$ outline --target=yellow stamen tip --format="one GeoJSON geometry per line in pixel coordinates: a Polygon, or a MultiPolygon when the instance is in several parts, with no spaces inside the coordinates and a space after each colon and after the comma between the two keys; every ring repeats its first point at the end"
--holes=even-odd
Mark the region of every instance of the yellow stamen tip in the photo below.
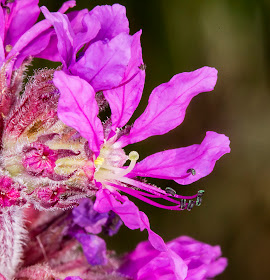
{"type": "Polygon", "coordinates": [[[95,166],[101,166],[103,164],[104,160],[104,158],[98,157],[97,158],[94,162],[95,166]]]}
{"type": "Polygon", "coordinates": [[[130,152],[128,156],[130,160],[138,161],[137,160],[139,159],[139,155],[138,152],[134,151],[130,152]]]}

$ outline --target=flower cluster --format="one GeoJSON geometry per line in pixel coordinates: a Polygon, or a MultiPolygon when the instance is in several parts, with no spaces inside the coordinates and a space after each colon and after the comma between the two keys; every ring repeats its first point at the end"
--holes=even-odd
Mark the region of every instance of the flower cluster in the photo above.
{"type": "Polygon", "coordinates": [[[229,139],[224,135],[209,130],[201,144],[158,152],[139,161],[139,151],[124,152],[126,146],[146,139],[152,136],[165,134],[183,122],[186,110],[192,98],[200,93],[212,91],[216,85],[217,71],[212,67],[203,67],[195,71],[175,75],[170,81],[155,88],[150,95],[146,109],[132,125],[128,123],[140,101],[144,86],[146,68],[143,61],[140,39],[141,30],[131,36],[125,8],[117,3],[112,6],[99,6],[90,11],[85,10],[66,12],[76,5],[75,1],[66,1],[57,12],[51,12],[45,7],[38,8],[38,0],[0,0],[0,83],[1,89],[0,108],[1,150],[0,173],[0,208],[1,240],[0,279],[58,279],[62,280],[113,279],[206,279],[222,272],[226,266],[226,259],[221,258],[220,248],[204,244],[187,237],[180,237],[166,244],[161,237],[151,230],[149,220],[126,195],[134,197],[159,208],[171,210],[190,210],[196,205],[201,205],[203,190],[192,196],[182,196],[170,188],[163,189],[147,182],[146,177],[173,180],[180,185],[187,185],[211,173],[217,160],[230,151],[229,139]],[[134,251],[119,258],[114,252],[107,250],[105,241],[97,234],[115,235],[123,222],[130,229],[148,230],[149,241],[140,243],[134,251]],[[23,88],[23,80],[26,74],[26,66],[36,57],[62,63],[57,69],[43,69],[36,71],[23,88]],[[104,121],[100,117],[107,107],[111,112],[104,121]],[[45,19],[36,23],[41,10],[45,19]],[[26,234],[26,227],[30,241],[24,245],[26,234]]]}

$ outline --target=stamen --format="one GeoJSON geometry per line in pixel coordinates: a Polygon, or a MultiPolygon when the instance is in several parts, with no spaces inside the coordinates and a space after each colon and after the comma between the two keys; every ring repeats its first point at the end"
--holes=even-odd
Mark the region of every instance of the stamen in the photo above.
{"type": "Polygon", "coordinates": [[[196,174],[196,170],[193,168],[191,168],[187,170],[187,173],[191,173],[194,177],[196,174]]]}
{"type": "Polygon", "coordinates": [[[196,202],[196,206],[200,206],[202,202],[202,197],[204,193],[204,190],[199,190],[198,193],[196,202]]]}
{"type": "Polygon", "coordinates": [[[192,200],[190,200],[188,204],[187,209],[189,211],[191,211],[195,204],[196,203],[192,200]]]}
{"type": "Polygon", "coordinates": [[[143,71],[146,70],[146,64],[141,64],[139,67],[139,69],[143,71]]]}
{"type": "MultiPolygon", "coordinates": [[[[130,152],[128,157],[129,157],[130,162],[129,166],[125,169],[119,168],[113,168],[115,174],[110,175],[111,180],[112,179],[116,179],[120,181],[121,181],[121,177],[123,177],[132,171],[134,168],[138,159],[139,159],[139,154],[135,151],[131,151],[133,152],[130,152]]],[[[107,168],[106,166],[103,167],[107,168]]],[[[112,170],[111,167],[110,169],[112,170]]]]}
{"type": "Polygon", "coordinates": [[[130,152],[128,156],[131,161],[137,161],[139,159],[139,155],[138,152],[134,151],[133,151],[131,152],[130,152]]]}
{"type": "Polygon", "coordinates": [[[180,202],[180,208],[181,210],[185,210],[186,208],[186,199],[181,199],[180,202]]]}
{"type": "Polygon", "coordinates": [[[12,49],[12,45],[8,44],[10,45],[6,45],[5,49],[8,54],[12,49]]]}
{"type": "Polygon", "coordinates": [[[173,189],[169,187],[166,187],[165,189],[166,193],[171,195],[174,196],[176,195],[176,191],[173,189]]]}
{"type": "Polygon", "coordinates": [[[96,157],[98,158],[94,161],[95,166],[101,166],[104,162],[104,158],[100,157],[96,157]]]}

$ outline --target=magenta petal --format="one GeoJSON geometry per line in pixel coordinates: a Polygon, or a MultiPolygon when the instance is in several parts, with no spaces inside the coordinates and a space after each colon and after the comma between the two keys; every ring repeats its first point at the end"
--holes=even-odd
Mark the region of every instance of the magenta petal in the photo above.
{"type": "Polygon", "coordinates": [[[122,80],[126,70],[129,61],[131,56],[131,52],[132,36],[122,33],[108,42],[98,41],[90,45],[84,54],[84,56],[76,63],[75,63],[71,69],[71,72],[75,75],[77,75],[89,82],[93,87],[96,91],[105,90],[119,85],[122,80]]]}
{"type": "Polygon", "coordinates": [[[126,9],[125,7],[118,4],[115,4],[111,6],[108,5],[100,6],[95,7],[91,12],[90,10],[90,15],[94,17],[100,22],[101,28],[95,39],[95,41],[99,40],[103,40],[107,39],[110,40],[121,33],[129,33],[129,24],[128,20],[126,16],[126,9]]]}
{"type": "Polygon", "coordinates": [[[69,66],[75,59],[74,55],[75,55],[73,47],[74,45],[74,39],[75,35],[74,34],[67,16],[63,14],[58,12],[54,13],[50,13],[47,8],[43,6],[41,9],[43,13],[47,20],[51,21],[50,22],[54,27],[55,31],[57,35],[58,43],[57,45],[60,56],[62,58],[61,60],[65,68],[68,68],[69,66]]]}
{"type": "Polygon", "coordinates": [[[14,47],[10,52],[7,57],[7,60],[13,57],[17,57],[15,67],[19,67],[23,61],[27,56],[32,55],[32,49],[33,47],[35,53],[37,48],[39,51],[43,51],[46,47],[46,43],[45,45],[44,42],[45,41],[49,42],[49,38],[43,37],[44,31],[46,34],[46,32],[51,25],[48,20],[44,20],[36,24],[20,37],[20,38],[16,43],[14,47]],[[41,36],[44,40],[41,44],[37,46],[36,44],[39,43],[39,39],[41,36]]]}
{"type": "Polygon", "coordinates": [[[111,116],[112,126],[112,130],[118,127],[123,127],[127,123],[137,107],[140,101],[144,85],[145,79],[145,72],[138,67],[143,64],[142,55],[142,51],[140,41],[141,31],[140,31],[133,35],[133,40],[131,48],[131,57],[123,79],[121,83],[122,86],[109,90],[103,92],[105,97],[109,102],[112,114],[111,116]]]}
{"type": "MultiPolygon", "coordinates": [[[[221,258],[221,251],[219,246],[212,246],[198,241],[186,236],[182,236],[167,243],[168,248],[172,254],[172,258],[177,260],[177,256],[182,259],[188,268],[187,275],[184,279],[187,280],[202,280],[209,279],[223,272],[227,264],[227,260],[225,258],[221,258]]],[[[135,250],[129,253],[123,258],[123,262],[119,270],[123,274],[139,280],[156,279],[156,280],[163,279],[175,279],[175,268],[172,267],[167,255],[163,252],[157,252],[147,241],[139,243],[135,250]]]]}
{"type": "MultiPolygon", "coordinates": [[[[133,202],[129,201],[127,197],[121,195],[121,199],[124,202],[117,201],[114,197],[108,190],[104,189],[100,189],[96,194],[96,200],[94,205],[94,209],[98,212],[102,213],[107,212],[111,210],[117,213],[127,227],[133,230],[138,229],[142,230],[147,229],[149,236],[149,240],[152,246],[157,250],[162,253],[164,257],[172,269],[173,269],[174,279],[180,280],[184,280],[187,274],[187,266],[180,257],[167,247],[162,238],[150,229],[149,221],[145,213],[141,212],[133,202]]],[[[146,278],[137,278],[140,279],[148,279],[146,278]]]]}
{"type": "MultiPolygon", "coordinates": [[[[77,32],[75,34],[75,52],[77,53],[83,45],[89,42],[94,38],[95,38],[100,29],[100,24],[97,19],[96,19],[88,13],[86,13],[82,19],[81,22],[81,27],[79,31],[78,29],[78,25],[73,27],[73,24],[72,28],[76,27],[77,28],[77,32]]],[[[76,22],[79,20],[73,19],[71,22],[72,25],[76,20],[76,22]]],[[[78,16],[80,15],[79,13],[78,16]]]]}
{"type": "Polygon", "coordinates": [[[42,58],[44,59],[58,62],[61,61],[61,57],[58,51],[57,44],[58,44],[57,35],[56,35],[54,30],[53,29],[49,29],[40,36],[37,38],[41,38],[45,37],[49,38],[49,42],[44,50],[35,55],[35,57],[42,58]]]}
{"type": "Polygon", "coordinates": [[[75,0],[72,0],[64,2],[58,11],[58,12],[63,13],[65,13],[67,10],[76,6],[76,2],[75,0]]]}
{"type": "Polygon", "coordinates": [[[5,52],[3,42],[1,36],[0,39],[0,68],[2,66],[5,60],[5,52]]]}
{"type": "Polygon", "coordinates": [[[5,17],[3,9],[0,4],[0,40],[1,38],[3,42],[5,38],[4,39],[5,33],[5,17]]]}
{"type": "Polygon", "coordinates": [[[106,250],[106,244],[104,240],[96,235],[89,234],[82,232],[78,232],[74,234],[74,237],[81,243],[84,253],[85,256],[89,264],[93,266],[98,265],[104,265],[107,263],[106,250]]]}
{"type": "Polygon", "coordinates": [[[154,89],[149,98],[148,105],[144,112],[135,122],[131,130],[129,135],[126,135],[120,138],[121,146],[123,147],[129,144],[141,141],[151,136],[164,134],[181,124],[185,116],[186,109],[193,97],[202,92],[207,92],[213,90],[217,79],[217,70],[209,67],[204,67],[195,71],[183,73],[176,75],[167,83],[161,85],[154,89]]]}
{"type": "Polygon", "coordinates": [[[206,176],[211,173],[217,160],[225,154],[230,152],[229,144],[230,144],[229,138],[224,135],[209,131],[201,144],[197,144],[187,147],[160,152],[147,157],[141,162],[137,163],[131,174],[133,176],[149,177],[174,180],[180,184],[186,185],[198,180],[199,179],[206,176]],[[193,168],[197,174],[193,175],[188,170],[193,168]]]}
{"type": "Polygon", "coordinates": [[[87,82],[80,78],[75,76],[70,76],[66,74],[62,71],[55,72],[53,81],[55,85],[59,90],[61,94],[58,105],[58,115],[61,120],[67,125],[72,127],[80,132],[81,136],[88,140],[90,149],[98,154],[100,146],[103,142],[103,128],[101,122],[97,116],[99,111],[98,106],[95,99],[95,92],[91,86],[87,82]]]}
{"type": "Polygon", "coordinates": [[[10,6],[11,12],[8,16],[9,27],[8,27],[5,40],[5,45],[11,44],[10,45],[14,46],[17,41],[20,37],[23,34],[34,25],[39,15],[40,11],[38,4],[39,0],[24,0],[22,1],[14,1],[14,3],[11,3],[10,6]]]}

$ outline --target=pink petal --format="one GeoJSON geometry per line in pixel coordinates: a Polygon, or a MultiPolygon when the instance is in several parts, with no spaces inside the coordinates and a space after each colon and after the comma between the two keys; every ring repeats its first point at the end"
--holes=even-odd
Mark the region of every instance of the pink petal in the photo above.
{"type": "Polygon", "coordinates": [[[163,151],[149,156],[142,161],[136,164],[136,165],[132,172],[131,176],[136,176],[149,177],[174,180],[180,184],[186,185],[198,180],[199,179],[206,176],[211,173],[217,160],[225,154],[230,152],[229,144],[230,144],[229,138],[224,135],[209,131],[201,144],[196,144],[188,147],[163,151]],[[192,168],[195,170],[196,174],[194,176],[187,171],[192,168]]]}
{"type": "Polygon", "coordinates": [[[0,40],[1,38],[3,42],[5,38],[4,39],[5,33],[5,17],[3,9],[1,5],[0,6],[0,40]]]}
{"type": "Polygon", "coordinates": [[[173,269],[175,275],[175,279],[180,280],[184,280],[187,274],[187,267],[183,260],[179,256],[169,249],[161,237],[152,231],[150,227],[149,221],[146,215],[138,209],[136,205],[132,202],[125,196],[121,196],[121,200],[124,202],[117,201],[113,195],[106,189],[100,189],[96,194],[96,200],[94,206],[94,210],[102,213],[107,212],[111,210],[115,212],[121,219],[127,227],[133,230],[138,229],[142,230],[147,229],[149,236],[149,240],[151,244],[154,248],[160,252],[162,252],[166,260],[170,264],[173,269]]]}
{"type": "Polygon", "coordinates": [[[65,13],[67,10],[76,6],[76,2],[75,0],[72,0],[64,2],[58,11],[58,12],[63,13],[65,13]]]}
{"type": "MultiPolygon", "coordinates": [[[[95,38],[100,29],[100,25],[99,21],[92,16],[88,13],[86,14],[85,14],[81,21],[81,29],[76,31],[75,36],[75,52],[77,53],[83,45],[91,41],[91,40],[95,38]]],[[[73,21],[72,22],[71,20],[72,28],[74,28],[73,25],[76,19],[73,19],[73,21]]]]}
{"type": "Polygon", "coordinates": [[[142,55],[142,51],[140,41],[141,30],[133,36],[133,40],[131,48],[131,57],[123,79],[121,83],[122,86],[109,90],[103,92],[105,97],[109,102],[112,114],[111,116],[112,126],[112,130],[118,127],[123,127],[127,123],[137,107],[140,101],[144,85],[145,79],[145,71],[139,69],[139,66],[143,64],[142,55]]]}
{"type": "Polygon", "coordinates": [[[61,58],[61,62],[62,62],[65,68],[68,68],[71,63],[75,60],[75,55],[73,47],[74,45],[74,39],[75,35],[72,29],[69,21],[67,16],[63,14],[58,12],[54,13],[50,13],[47,8],[43,6],[41,9],[45,17],[54,27],[55,31],[57,35],[58,41],[57,47],[61,58]]]}
{"type": "Polygon", "coordinates": [[[75,76],[70,76],[66,74],[62,71],[55,72],[53,81],[55,85],[59,90],[61,94],[58,105],[58,115],[61,120],[67,125],[72,127],[80,132],[81,136],[88,140],[90,149],[96,153],[98,153],[100,146],[103,142],[103,128],[101,122],[97,117],[99,110],[95,98],[95,92],[91,86],[87,82],[80,78],[75,76]]]}
{"type": "Polygon", "coordinates": [[[217,70],[209,67],[204,67],[195,71],[183,73],[176,75],[167,83],[161,85],[154,89],[149,98],[148,106],[144,112],[135,122],[129,134],[124,136],[120,139],[121,146],[123,147],[129,144],[141,141],[151,136],[164,134],[181,124],[184,119],[186,109],[192,98],[202,92],[207,92],[213,90],[217,79],[217,70]]]}
{"type": "Polygon", "coordinates": [[[38,4],[39,0],[24,0],[22,1],[14,1],[16,2],[10,4],[10,7],[12,12],[8,15],[8,20],[10,23],[6,34],[5,45],[11,44],[10,45],[14,46],[17,41],[20,37],[23,34],[34,25],[39,15],[40,11],[38,4]]]}
{"type": "MultiPolygon", "coordinates": [[[[77,35],[76,35],[78,32],[82,41],[86,40],[86,37],[84,33],[83,18],[88,12],[87,8],[83,10],[79,11],[74,11],[67,14],[71,26],[73,31],[75,34],[75,41],[74,45],[76,46],[75,52],[76,54],[76,49],[79,47],[76,39],[77,35]]],[[[58,39],[54,29],[49,29],[50,42],[49,43],[45,50],[39,53],[36,57],[54,61],[61,61],[57,46],[58,42],[58,39]]],[[[91,32],[95,29],[92,25],[91,32]]],[[[67,1],[63,6],[68,3],[67,1]]],[[[59,13],[61,9],[60,8],[59,13]]]]}
{"type": "Polygon", "coordinates": [[[118,4],[115,4],[111,6],[108,5],[100,6],[95,7],[91,12],[90,10],[90,15],[94,17],[100,22],[101,28],[96,38],[95,37],[95,41],[107,39],[110,40],[121,33],[125,33],[129,34],[129,24],[128,20],[126,16],[126,9],[125,7],[118,4]]]}
{"type": "Polygon", "coordinates": [[[126,70],[129,61],[131,56],[131,52],[132,36],[122,33],[108,42],[98,41],[90,45],[86,51],[81,59],[76,63],[75,63],[71,69],[71,72],[75,75],[77,75],[89,82],[93,87],[96,91],[105,90],[119,85],[122,80],[126,70]]]}
{"type": "Polygon", "coordinates": [[[0,68],[2,66],[5,60],[5,52],[3,42],[1,36],[0,39],[0,68]]]}

